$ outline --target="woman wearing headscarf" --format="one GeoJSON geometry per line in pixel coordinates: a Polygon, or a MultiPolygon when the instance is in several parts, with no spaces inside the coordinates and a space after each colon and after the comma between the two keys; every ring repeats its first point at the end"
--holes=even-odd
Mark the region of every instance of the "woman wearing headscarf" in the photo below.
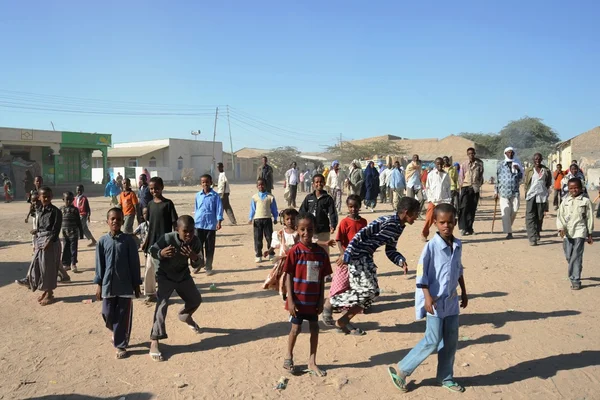
{"type": "Polygon", "coordinates": [[[365,171],[364,180],[364,198],[363,195],[365,206],[373,212],[376,206],[380,188],[379,185],[379,174],[376,169],[372,160],[368,165],[365,171]]]}
{"type": "Polygon", "coordinates": [[[364,182],[364,177],[362,169],[359,161],[355,159],[352,163],[349,174],[348,185],[350,193],[356,195],[361,196],[362,187],[364,182]]]}

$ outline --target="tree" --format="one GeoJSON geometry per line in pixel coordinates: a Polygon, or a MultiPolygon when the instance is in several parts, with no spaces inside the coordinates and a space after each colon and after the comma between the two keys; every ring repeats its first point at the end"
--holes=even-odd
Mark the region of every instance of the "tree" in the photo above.
{"type": "Polygon", "coordinates": [[[556,132],[550,127],[544,124],[540,118],[526,117],[514,121],[510,121],[498,134],[494,133],[485,134],[481,133],[462,133],[459,135],[475,142],[478,153],[483,157],[504,158],[504,149],[507,147],[514,147],[521,160],[531,160],[534,154],[539,152],[545,158],[552,152],[556,143],[560,140],[556,132]]]}
{"type": "Polygon", "coordinates": [[[273,167],[274,171],[274,175],[279,176],[284,175],[286,171],[290,168],[291,163],[295,161],[298,162],[301,157],[300,152],[296,147],[288,146],[283,147],[279,147],[272,150],[267,154],[269,164],[273,167]]]}
{"type": "Polygon", "coordinates": [[[369,159],[375,156],[389,156],[387,155],[397,156],[403,154],[403,149],[401,145],[392,141],[382,140],[359,144],[355,144],[351,142],[343,142],[326,148],[328,152],[334,155],[342,163],[349,163],[356,159],[369,159]]]}

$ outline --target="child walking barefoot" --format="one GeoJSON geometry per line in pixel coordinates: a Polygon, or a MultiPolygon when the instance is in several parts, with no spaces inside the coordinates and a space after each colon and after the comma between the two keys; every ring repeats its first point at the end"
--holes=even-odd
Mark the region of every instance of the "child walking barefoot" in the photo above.
{"type": "Polygon", "coordinates": [[[53,193],[49,187],[43,186],[38,192],[40,202],[40,206],[36,211],[36,228],[30,232],[35,236],[35,247],[33,259],[28,271],[27,278],[32,291],[40,290],[42,293],[38,298],[38,302],[43,306],[50,304],[54,301],[53,291],[57,286],[58,271],[62,269],[61,262],[61,247],[59,237],[62,224],[62,214],[60,210],[52,204],[53,193]]]}
{"type": "Polygon", "coordinates": [[[102,302],[102,315],[106,326],[113,334],[113,344],[116,349],[116,358],[120,359],[127,356],[127,348],[131,332],[133,307],[133,297],[139,298],[141,281],[140,272],[140,263],[136,243],[131,235],[124,234],[121,230],[124,220],[124,214],[120,208],[111,208],[107,214],[107,224],[109,228],[109,233],[103,236],[98,240],[96,252],[96,265],[94,282],[97,286],[96,293],[97,300],[102,302]]]}
{"type": "MultiPolygon", "coordinates": [[[[349,244],[356,234],[363,228],[367,226],[367,220],[359,216],[361,205],[361,199],[359,195],[352,194],[347,197],[346,203],[348,208],[348,216],[341,221],[338,230],[336,240],[340,254],[339,258],[343,258],[344,253],[349,244]]],[[[330,297],[347,290],[349,284],[348,271],[347,267],[336,268],[334,273],[330,289],[330,297]]],[[[334,326],[335,322],[332,316],[332,307],[329,298],[326,299],[323,314],[323,322],[328,326],[334,326]]]]}
{"type": "Polygon", "coordinates": [[[275,260],[275,264],[272,270],[267,277],[263,285],[263,289],[267,289],[279,291],[285,301],[286,297],[285,284],[283,277],[283,272],[287,255],[290,249],[299,242],[299,238],[296,229],[296,218],[299,212],[292,208],[288,208],[280,213],[281,224],[285,227],[277,232],[273,232],[271,244],[271,247],[264,252],[265,259],[273,251],[278,249],[279,253],[275,260]]]}
{"type": "Polygon", "coordinates": [[[396,215],[380,217],[358,232],[348,246],[342,258],[338,259],[337,264],[339,268],[348,267],[349,284],[347,289],[330,297],[330,302],[333,308],[342,311],[346,309],[346,313],[335,323],[339,331],[348,334],[365,334],[360,330],[356,329],[348,323],[357,314],[370,307],[380,293],[377,278],[377,268],[373,261],[373,254],[380,247],[385,245],[385,253],[389,260],[403,268],[406,274],[408,270],[405,257],[396,250],[397,242],[407,224],[412,225],[418,216],[420,204],[415,198],[405,197],[400,200],[396,215]]]}
{"type": "Polygon", "coordinates": [[[301,241],[289,251],[285,266],[285,276],[287,295],[286,309],[290,312],[290,321],[292,325],[288,340],[288,346],[283,368],[294,373],[293,351],[304,320],[309,321],[310,339],[310,357],[308,365],[308,372],[316,376],[326,376],[326,371],[320,369],[316,363],[316,356],[319,332],[318,316],[323,311],[324,297],[324,277],[332,273],[329,257],[322,247],[312,242],[315,229],[315,219],[313,215],[304,213],[297,216],[297,231],[301,241]]]}
{"type": "Polygon", "coordinates": [[[425,245],[417,267],[415,301],[416,319],[426,318],[426,329],[425,336],[398,364],[399,371],[389,366],[388,371],[394,385],[402,392],[406,392],[406,379],[433,351],[438,353],[437,383],[452,392],[464,392],[464,388],[454,381],[453,367],[458,341],[459,319],[459,301],[457,291],[459,284],[461,289],[461,298],[460,307],[466,308],[468,303],[461,258],[462,252],[462,243],[452,235],[457,220],[455,208],[451,205],[442,203],[434,208],[434,221],[439,233],[425,245]]]}

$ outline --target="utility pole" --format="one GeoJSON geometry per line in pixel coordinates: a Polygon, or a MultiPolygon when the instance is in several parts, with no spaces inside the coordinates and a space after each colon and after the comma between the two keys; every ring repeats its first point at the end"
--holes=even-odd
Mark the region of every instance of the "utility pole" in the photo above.
{"type": "Polygon", "coordinates": [[[216,171],[215,147],[216,135],[217,126],[218,112],[218,106],[216,109],[214,125],[213,142],[212,161],[212,171],[211,171],[214,175],[214,171],[216,171]]]}
{"type": "Polygon", "coordinates": [[[232,169],[232,176],[235,180],[235,168],[234,157],[232,139],[231,131],[230,118],[230,114],[229,107],[227,104],[227,117],[229,132],[230,146],[232,169]]]}

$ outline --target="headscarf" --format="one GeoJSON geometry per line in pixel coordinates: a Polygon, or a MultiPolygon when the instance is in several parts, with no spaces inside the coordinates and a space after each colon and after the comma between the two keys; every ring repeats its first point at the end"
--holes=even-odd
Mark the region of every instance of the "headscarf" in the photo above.
{"type": "Polygon", "coordinates": [[[520,160],[517,156],[516,150],[512,147],[508,146],[510,147],[505,148],[504,151],[504,156],[505,158],[504,163],[508,163],[511,162],[512,166],[513,172],[516,172],[515,166],[522,170],[522,166],[520,160]],[[510,151],[514,152],[513,159],[509,158],[506,153],[510,151]]]}

